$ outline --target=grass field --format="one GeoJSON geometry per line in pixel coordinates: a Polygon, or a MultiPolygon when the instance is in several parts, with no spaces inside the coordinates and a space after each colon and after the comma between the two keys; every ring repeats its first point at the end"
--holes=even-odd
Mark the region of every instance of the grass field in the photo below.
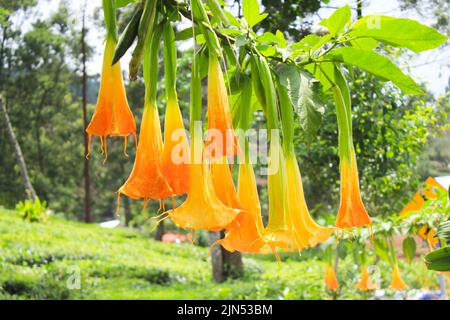
{"type": "MultiPolygon", "coordinates": [[[[26,223],[12,211],[0,209],[0,299],[328,299],[332,297],[323,286],[323,263],[314,257],[285,256],[280,264],[271,256],[244,256],[245,274],[242,279],[217,284],[212,281],[209,249],[187,244],[168,244],[154,241],[140,233],[122,228],[105,229],[98,226],[67,221],[54,215],[47,223],[26,223]]],[[[339,263],[339,279],[342,285],[338,298],[368,298],[369,294],[357,292],[354,288],[359,273],[350,256],[339,263]]],[[[427,271],[419,260],[411,266],[403,265],[405,279],[412,288],[437,287],[436,275],[427,271]]],[[[386,265],[381,264],[378,281],[382,287],[388,287],[390,279],[390,271],[386,265]]]]}

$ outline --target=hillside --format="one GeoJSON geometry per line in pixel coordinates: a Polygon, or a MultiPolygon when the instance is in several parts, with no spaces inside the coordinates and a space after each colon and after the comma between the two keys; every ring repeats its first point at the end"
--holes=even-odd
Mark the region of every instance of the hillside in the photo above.
{"type": "MultiPolygon", "coordinates": [[[[297,256],[279,263],[274,262],[273,256],[257,256],[245,257],[245,276],[242,280],[216,284],[212,280],[208,248],[197,247],[190,244],[171,244],[156,242],[136,232],[121,228],[113,229],[105,229],[98,226],[72,222],[53,216],[49,222],[43,224],[23,222],[13,211],[0,209],[0,299],[171,299],[268,299],[317,299],[331,296],[323,289],[323,264],[315,259],[303,260],[297,256]],[[76,289],[78,272],[80,281],[80,289],[76,289]]],[[[354,283],[359,277],[350,257],[340,263],[340,276],[346,279],[340,298],[360,298],[365,297],[353,289],[354,283]]],[[[432,273],[420,276],[424,269],[419,261],[415,266],[406,267],[405,278],[411,284],[421,288],[425,282],[434,282],[432,273]],[[420,278],[421,283],[413,282],[420,278]]],[[[380,279],[383,286],[389,285],[389,270],[380,273],[384,278],[380,279]]]]}

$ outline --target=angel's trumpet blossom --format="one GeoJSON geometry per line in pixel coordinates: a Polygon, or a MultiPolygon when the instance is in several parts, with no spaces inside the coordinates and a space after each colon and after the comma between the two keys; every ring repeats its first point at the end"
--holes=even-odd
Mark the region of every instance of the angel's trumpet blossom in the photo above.
{"type": "MultiPolygon", "coordinates": [[[[212,180],[211,171],[206,162],[202,159],[200,163],[193,161],[189,166],[190,182],[187,198],[183,204],[176,208],[166,212],[173,222],[182,228],[197,229],[205,229],[211,231],[218,231],[223,229],[233,221],[241,210],[228,207],[220,201],[215,192],[212,180]]],[[[196,145],[202,146],[201,149],[203,149],[203,144],[200,135],[194,135],[194,140],[191,144],[191,159],[197,158],[193,155],[196,151],[196,145]]]]}
{"type": "Polygon", "coordinates": [[[292,249],[300,250],[309,247],[314,246],[325,241],[330,237],[335,228],[323,227],[317,224],[310,215],[304,195],[300,171],[298,165],[296,158],[292,155],[288,155],[286,158],[287,194],[287,202],[286,219],[288,227],[291,231],[293,240],[290,244],[292,249]]]}
{"type": "Polygon", "coordinates": [[[244,211],[240,213],[227,229],[227,232],[224,239],[219,240],[219,243],[227,250],[231,252],[236,251],[247,253],[259,253],[264,245],[262,234],[264,228],[261,216],[261,212],[255,176],[251,163],[243,163],[239,165],[238,188],[238,198],[243,207],[244,211]]]}
{"type": "Polygon", "coordinates": [[[274,250],[275,247],[279,247],[286,250],[292,242],[292,233],[289,229],[286,222],[287,196],[287,191],[286,168],[285,159],[280,146],[279,136],[274,134],[272,137],[269,151],[268,180],[269,212],[268,223],[263,234],[265,242],[274,250]]]}
{"type": "Polygon", "coordinates": [[[189,188],[189,164],[190,160],[189,153],[189,146],[183,123],[181,114],[178,103],[175,99],[169,99],[167,104],[164,131],[164,141],[163,162],[162,171],[174,194],[180,195],[188,192],[189,188]]]}
{"type": "Polygon", "coordinates": [[[372,223],[361,199],[355,151],[353,145],[352,130],[351,107],[351,100],[348,88],[345,80],[339,69],[335,67],[335,77],[338,84],[332,87],[336,104],[336,111],[338,123],[339,135],[340,179],[341,184],[340,189],[340,205],[337,216],[336,225],[339,228],[344,228],[361,227],[372,223]]]}
{"type": "Polygon", "coordinates": [[[354,287],[362,291],[370,291],[376,289],[376,287],[372,280],[373,279],[371,279],[366,266],[362,266],[361,273],[361,278],[359,282],[354,287]]]}
{"type": "Polygon", "coordinates": [[[401,277],[400,272],[400,271],[397,264],[394,264],[392,272],[392,278],[390,286],[391,289],[398,290],[404,290],[408,287],[401,277]]]}
{"type": "Polygon", "coordinates": [[[151,103],[146,103],[143,114],[140,131],[140,137],[137,149],[134,166],[131,174],[128,179],[118,191],[119,195],[124,194],[133,199],[163,199],[173,196],[173,192],[162,171],[162,157],[163,147],[162,136],[157,107],[151,103]]]}
{"type": "Polygon", "coordinates": [[[333,267],[329,265],[326,268],[324,280],[325,285],[326,285],[329,290],[334,291],[338,290],[339,286],[339,284],[333,267]]]}
{"type": "Polygon", "coordinates": [[[233,180],[229,166],[226,157],[221,158],[213,161],[211,165],[211,170],[214,188],[214,190],[218,198],[227,206],[231,208],[242,209],[242,206],[238,198],[233,180]]]}
{"type": "Polygon", "coordinates": [[[188,165],[190,161],[189,146],[178,102],[176,89],[177,59],[177,55],[174,31],[169,21],[163,26],[165,79],[167,105],[166,109],[164,131],[163,172],[174,194],[180,195],[188,192],[189,184],[189,169],[188,165]]]}
{"type": "Polygon", "coordinates": [[[363,204],[360,193],[358,176],[355,152],[352,147],[349,159],[345,158],[341,159],[341,192],[340,205],[337,217],[336,226],[339,228],[346,228],[359,227],[371,224],[371,220],[363,204]]]}
{"type": "Polygon", "coordinates": [[[128,103],[123,82],[120,63],[112,64],[114,54],[116,45],[116,40],[112,37],[107,37],[103,61],[101,80],[96,109],[91,121],[86,130],[89,136],[88,152],[87,157],[89,156],[92,136],[96,135],[100,137],[102,150],[107,158],[107,136],[121,136],[125,138],[125,155],[126,153],[126,144],[128,135],[133,135],[136,141],[136,124],[128,103]]]}
{"type": "Polygon", "coordinates": [[[211,155],[212,158],[219,158],[226,155],[230,156],[230,157],[236,154],[238,150],[238,145],[237,138],[233,129],[231,116],[229,106],[228,93],[225,85],[224,76],[217,56],[212,54],[211,54],[209,59],[208,80],[208,127],[210,135],[207,144],[207,148],[212,150],[211,155]]]}

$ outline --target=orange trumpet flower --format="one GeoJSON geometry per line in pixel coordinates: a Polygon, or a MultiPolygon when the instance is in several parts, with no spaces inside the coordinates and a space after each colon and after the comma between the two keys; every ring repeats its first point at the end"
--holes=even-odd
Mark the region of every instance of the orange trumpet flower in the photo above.
{"type": "Polygon", "coordinates": [[[265,244],[262,238],[262,233],[264,228],[261,216],[261,212],[255,176],[251,163],[243,163],[239,166],[238,189],[238,198],[242,206],[245,211],[241,212],[228,228],[225,238],[218,241],[225,249],[231,252],[238,251],[246,253],[259,253],[265,244]]]}
{"type": "Polygon", "coordinates": [[[355,289],[356,288],[362,291],[368,291],[376,289],[376,287],[374,283],[373,283],[367,270],[366,266],[362,266],[361,273],[361,277],[360,282],[355,285],[355,289]]]}
{"type": "Polygon", "coordinates": [[[339,287],[339,284],[333,267],[329,265],[326,268],[324,280],[324,282],[328,289],[332,291],[336,291],[339,287]]]}
{"type": "Polygon", "coordinates": [[[125,147],[124,152],[126,152],[127,139],[128,135],[133,135],[136,142],[136,124],[128,103],[123,82],[120,64],[119,62],[112,66],[112,63],[116,45],[116,40],[111,37],[107,37],[103,61],[101,80],[96,109],[91,121],[86,130],[89,136],[88,151],[86,157],[89,156],[92,136],[96,135],[100,137],[102,150],[105,154],[105,162],[107,158],[107,136],[123,136],[125,139],[125,147]]]}
{"type": "Polygon", "coordinates": [[[341,193],[340,206],[337,217],[336,226],[339,228],[346,228],[359,227],[372,224],[371,220],[363,204],[360,193],[357,166],[355,153],[352,146],[349,158],[345,157],[341,159],[341,193]]]}
{"type": "Polygon", "coordinates": [[[213,161],[211,165],[211,170],[213,183],[215,192],[218,198],[227,206],[231,208],[242,209],[242,206],[238,198],[228,162],[227,161],[226,157],[222,157],[222,159],[218,159],[213,161]]]}
{"type": "Polygon", "coordinates": [[[167,104],[164,131],[164,144],[162,172],[173,191],[174,194],[180,195],[188,192],[189,188],[189,164],[190,160],[189,151],[189,145],[184,128],[182,116],[176,99],[169,99],[167,104]]]}
{"type": "Polygon", "coordinates": [[[219,157],[225,155],[232,156],[236,154],[238,149],[238,145],[237,138],[234,133],[229,106],[228,95],[224,80],[224,76],[220,66],[219,60],[216,55],[210,55],[209,61],[208,80],[208,127],[212,135],[215,129],[221,136],[210,137],[206,146],[214,151],[211,154],[212,157],[219,157]]]}
{"type": "Polygon", "coordinates": [[[162,156],[163,146],[161,130],[157,107],[151,102],[146,102],[142,119],[140,133],[140,137],[137,149],[134,166],[131,174],[123,186],[119,189],[118,194],[124,194],[133,199],[162,199],[173,196],[173,192],[162,171],[162,156]]]}
{"type": "Polygon", "coordinates": [[[407,284],[405,283],[401,277],[399,269],[397,264],[396,263],[393,267],[392,274],[392,280],[390,286],[391,289],[398,290],[404,290],[408,288],[407,284]]]}
{"type": "Polygon", "coordinates": [[[334,231],[334,228],[324,227],[317,224],[310,215],[307,206],[303,190],[301,175],[296,158],[292,155],[288,155],[286,159],[287,193],[287,206],[286,215],[287,225],[292,234],[291,249],[301,250],[301,249],[314,246],[327,240],[334,231]]]}
{"type": "MultiPolygon", "coordinates": [[[[172,210],[167,211],[166,214],[171,218],[174,223],[183,228],[200,229],[205,229],[211,231],[218,231],[223,229],[233,221],[241,210],[228,207],[220,201],[214,190],[211,173],[211,171],[207,164],[202,159],[201,163],[192,162],[189,167],[190,180],[196,183],[190,183],[187,198],[182,205],[172,210]]],[[[201,153],[203,153],[203,144],[200,136],[194,134],[194,140],[191,144],[191,159],[196,159],[194,153],[197,145],[201,146],[201,153]]]]}

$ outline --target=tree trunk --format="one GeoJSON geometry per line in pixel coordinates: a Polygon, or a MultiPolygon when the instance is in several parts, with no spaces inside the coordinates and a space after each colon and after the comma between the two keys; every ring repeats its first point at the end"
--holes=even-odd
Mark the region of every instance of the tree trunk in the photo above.
{"type": "Polygon", "coordinates": [[[0,109],[3,115],[3,120],[8,136],[10,142],[16,157],[17,164],[18,164],[23,181],[24,186],[27,196],[33,201],[37,196],[35,191],[31,183],[25,161],[19,144],[17,140],[10,121],[4,102],[2,97],[0,95],[0,109]]]}
{"type": "MultiPolygon", "coordinates": [[[[89,138],[86,129],[88,125],[87,110],[87,77],[86,62],[87,58],[86,41],[86,25],[85,27],[86,19],[86,9],[87,1],[85,1],[83,11],[82,29],[81,36],[82,65],[82,98],[83,120],[83,132],[85,156],[88,152],[88,148],[89,138]]],[[[91,206],[90,183],[89,164],[88,159],[84,156],[84,167],[83,171],[84,181],[85,196],[84,211],[84,222],[91,222],[92,219],[91,214],[91,206]]]]}
{"type": "MultiPolygon", "coordinates": [[[[243,266],[242,255],[238,251],[232,253],[226,250],[220,245],[215,245],[211,250],[212,273],[214,281],[220,283],[225,281],[230,278],[234,279],[243,276],[243,266]]],[[[209,239],[211,244],[224,237],[224,231],[220,232],[209,232],[209,239]]]]}
{"type": "Polygon", "coordinates": [[[162,221],[158,224],[156,232],[154,236],[154,240],[158,241],[162,241],[163,236],[165,232],[164,221],[162,221]]]}

